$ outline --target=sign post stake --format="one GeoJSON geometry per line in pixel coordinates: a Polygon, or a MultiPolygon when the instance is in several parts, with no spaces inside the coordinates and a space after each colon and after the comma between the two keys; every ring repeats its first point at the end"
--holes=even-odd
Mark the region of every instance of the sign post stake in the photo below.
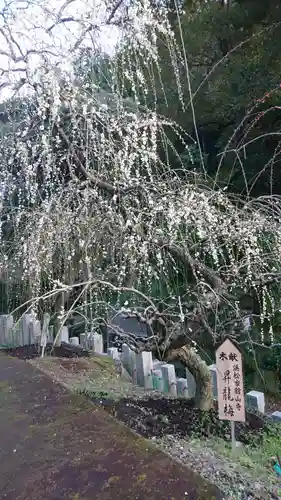
{"type": "Polygon", "coordinates": [[[231,436],[232,450],[233,454],[236,450],[236,446],[235,431],[235,422],[233,421],[230,422],[231,428],[231,436]]]}
{"type": "Polygon", "coordinates": [[[217,384],[218,386],[218,401],[219,419],[230,421],[231,431],[231,439],[232,451],[235,452],[237,447],[235,436],[235,422],[245,422],[245,406],[243,382],[242,359],[242,353],[228,337],[219,347],[216,351],[217,384]]]}

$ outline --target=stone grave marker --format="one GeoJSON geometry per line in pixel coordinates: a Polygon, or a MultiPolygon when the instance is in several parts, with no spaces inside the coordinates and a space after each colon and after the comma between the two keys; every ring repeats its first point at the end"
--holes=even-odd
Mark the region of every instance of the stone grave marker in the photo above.
{"type": "Polygon", "coordinates": [[[217,400],[218,396],[217,376],[217,369],[216,364],[213,364],[208,367],[211,373],[212,384],[213,398],[217,400]]]}
{"type": "Polygon", "coordinates": [[[144,387],[145,389],[149,390],[153,389],[152,372],[153,367],[152,358],[152,353],[149,351],[145,351],[136,354],[136,376],[137,384],[144,387]]]}
{"type": "Polygon", "coordinates": [[[259,412],[264,414],[265,410],[265,400],[264,393],[262,392],[253,390],[253,391],[248,392],[246,395],[246,403],[249,408],[259,412]]]}
{"type": "MultiPolygon", "coordinates": [[[[191,398],[189,391],[188,384],[188,380],[184,378],[177,378],[176,382],[177,384],[177,391],[178,397],[189,398],[191,398]]],[[[192,397],[194,397],[193,395],[192,397]]]]}
{"type": "Polygon", "coordinates": [[[165,364],[161,366],[161,370],[163,375],[164,387],[164,392],[166,392],[175,397],[177,396],[177,388],[176,379],[175,368],[173,364],[165,364]]]}
{"type": "Polygon", "coordinates": [[[152,371],[152,375],[153,389],[162,392],[164,392],[164,387],[162,370],[160,369],[153,369],[152,371]]]}
{"type": "Polygon", "coordinates": [[[101,354],[105,353],[104,352],[103,345],[103,336],[100,334],[96,333],[92,333],[90,338],[91,338],[92,349],[94,353],[101,354]]]}
{"type": "Polygon", "coordinates": [[[67,326],[63,326],[61,329],[61,342],[69,343],[69,331],[67,326]]]}
{"type": "Polygon", "coordinates": [[[71,345],[75,346],[79,346],[79,338],[75,336],[73,338],[72,336],[69,340],[71,345]]]}

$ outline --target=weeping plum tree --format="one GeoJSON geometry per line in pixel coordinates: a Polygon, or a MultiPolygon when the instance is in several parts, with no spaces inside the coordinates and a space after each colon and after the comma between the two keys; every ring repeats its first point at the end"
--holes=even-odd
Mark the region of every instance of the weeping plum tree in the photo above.
{"type": "MultiPolygon", "coordinates": [[[[194,173],[191,140],[182,128],[139,103],[138,93],[145,95],[149,77],[153,82],[153,74],[135,66],[139,55],[147,61],[147,67],[157,67],[158,36],[166,41],[176,79],[180,106],[184,106],[181,90],[180,66],[185,63],[184,48],[176,44],[165,10],[152,8],[149,2],[95,4],[95,8],[77,0],[60,3],[51,11],[40,0],[36,5],[10,3],[3,9],[0,34],[3,44],[2,88],[7,92],[3,98],[0,175],[2,200],[1,269],[9,290],[20,279],[27,293],[25,307],[37,314],[42,304],[52,310],[57,320],[56,341],[60,340],[60,328],[73,311],[80,312],[92,329],[98,321],[106,323],[109,308],[120,306],[125,314],[147,324],[149,334],[145,339],[116,330],[117,335],[137,351],[150,350],[161,359],[182,361],[195,376],[197,384],[197,405],[207,410],[212,402],[210,376],[198,350],[202,338],[209,337],[214,344],[227,333],[239,341],[245,340],[244,320],[255,301],[260,303],[258,310],[262,325],[259,343],[267,341],[263,323],[271,320],[280,307],[276,290],[281,273],[280,266],[281,233],[279,224],[280,202],[277,198],[244,201],[230,196],[223,190],[211,188],[203,167],[194,173]],[[77,69],[77,61],[82,54],[93,52],[107,34],[107,27],[116,27],[115,49],[106,60],[106,90],[102,78],[94,79],[91,86],[82,64],[77,69]],[[172,147],[168,137],[169,130],[176,134],[186,152],[187,162],[174,169],[170,159],[172,147]],[[129,53],[122,61],[124,44],[134,54],[134,66],[130,65],[129,53]],[[127,81],[133,94],[130,99],[123,97],[127,81]],[[36,27],[31,23],[36,8],[36,27]],[[23,33],[14,39],[20,25],[23,33]]],[[[100,46],[95,61],[103,61],[100,46]]],[[[270,342],[274,335],[269,327],[270,342]]]]}

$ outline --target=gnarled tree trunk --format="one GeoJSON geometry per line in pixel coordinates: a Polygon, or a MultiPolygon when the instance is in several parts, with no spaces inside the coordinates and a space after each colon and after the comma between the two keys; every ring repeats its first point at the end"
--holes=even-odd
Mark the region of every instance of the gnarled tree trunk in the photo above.
{"type": "Polygon", "coordinates": [[[196,386],[195,403],[196,407],[202,410],[207,410],[211,409],[213,405],[212,384],[211,375],[207,365],[201,357],[192,350],[186,346],[184,346],[177,349],[172,349],[168,351],[164,357],[165,361],[169,362],[178,360],[188,369],[195,378],[196,386]]]}

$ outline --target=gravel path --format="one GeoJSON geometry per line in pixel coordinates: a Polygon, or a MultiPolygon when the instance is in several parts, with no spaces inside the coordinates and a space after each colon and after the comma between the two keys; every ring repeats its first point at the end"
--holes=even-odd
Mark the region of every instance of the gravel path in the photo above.
{"type": "Polygon", "coordinates": [[[152,438],[152,441],[158,446],[180,462],[187,465],[204,477],[214,483],[224,492],[226,500],[281,500],[281,480],[280,483],[280,488],[276,488],[276,482],[272,481],[270,476],[261,478],[255,478],[255,471],[250,471],[235,461],[219,454],[209,446],[204,445],[203,440],[187,440],[178,438],[174,435],[167,435],[162,438],[152,438]]]}

